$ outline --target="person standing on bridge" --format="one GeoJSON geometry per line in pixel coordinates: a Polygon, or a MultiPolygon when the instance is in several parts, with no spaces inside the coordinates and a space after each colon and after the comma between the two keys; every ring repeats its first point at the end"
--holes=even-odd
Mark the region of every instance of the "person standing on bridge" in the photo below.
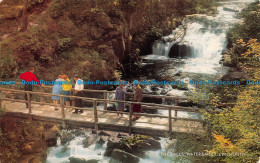
{"type": "MultiPolygon", "coordinates": [[[[75,83],[74,94],[76,96],[82,97],[83,96],[83,92],[82,90],[84,89],[83,80],[79,78],[79,76],[78,75],[74,75],[74,79],[76,84],[75,83]]],[[[82,99],[77,99],[76,97],[75,102],[75,106],[78,107],[82,107],[82,99]]],[[[74,113],[73,111],[74,114],[83,113],[83,110],[81,109],[75,109],[74,113]]]]}
{"type": "MultiPolygon", "coordinates": [[[[141,102],[143,97],[142,88],[141,89],[140,85],[137,84],[135,87],[134,94],[134,102],[141,102]]],[[[142,112],[141,111],[141,105],[139,104],[133,104],[133,112],[138,113],[142,112]]],[[[134,115],[133,121],[134,120],[138,120],[136,119],[140,118],[140,115],[134,115]]]]}
{"type": "MultiPolygon", "coordinates": [[[[70,92],[72,88],[72,84],[67,75],[63,75],[62,79],[63,77],[63,81],[62,90],[63,88],[62,93],[64,95],[68,95],[69,97],[70,93],[70,92]]],[[[66,106],[70,106],[70,98],[68,97],[64,97],[64,99],[66,106]]]]}
{"type": "MultiPolygon", "coordinates": [[[[124,101],[125,99],[125,94],[127,93],[126,89],[122,83],[120,82],[119,86],[116,88],[115,95],[115,100],[120,100],[124,101]]],[[[117,112],[118,110],[117,117],[118,119],[119,117],[119,112],[122,112],[124,110],[125,106],[125,104],[121,102],[118,102],[118,104],[116,108],[117,112]]],[[[123,114],[120,115],[123,116],[123,114]]]]}
{"type": "MultiPolygon", "coordinates": [[[[20,73],[19,78],[25,81],[26,82],[37,82],[38,86],[39,84],[40,86],[40,83],[38,79],[34,73],[34,69],[35,71],[34,67],[29,67],[29,71],[21,74],[20,73]]],[[[32,91],[32,84],[28,84],[26,83],[24,87],[24,90],[27,91],[32,91]]],[[[27,102],[28,98],[27,100],[27,95],[25,92],[25,99],[27,102]]],[[[28,103],[26,103],[26,108],[28,108],[28,103]]],[[[32,94],[30,94],[30,99],[32,98],[32,94]]],[[[43,86],[43,84],[41,84],[41,86],[43,86]]]]}
{"type": "MultiPolygon", "coordinates": [[[[60,95],[61,94],[63,89],[62,88],[62,75],[60,75],[59,74],[58,79],[56,79],[53,87],[52,94],[56,95],[60,95]]],[[[57,107],[58,102],[59,104],[60,97],[58,96],[52,96],[53,103],[56,104],[55,109],[56,110],[58,110],[57,107]]]]}

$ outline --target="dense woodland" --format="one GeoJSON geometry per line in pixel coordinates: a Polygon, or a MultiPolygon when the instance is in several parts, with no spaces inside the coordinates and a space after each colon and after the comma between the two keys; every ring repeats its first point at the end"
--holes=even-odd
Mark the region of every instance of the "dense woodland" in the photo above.
{"type": "Polygon", "coordinates": [[[117,0],[82,0],[76,1],[66,0],[62,1],[58,0],[15,0],[11,1],[5,0],[1,3],[0,10],[0,22],[1,72],[0,77],[6,79],[12,79],[16,78],[18,74],[27,70],[28,65],[36,66],[36,73],[40,79],[49,80],[55,79],[57,75],[66,73],[70,76],[76,73],[85,79],[98,80],[109,79],[111,80],[120,78],[118,70],[122,72],[123,66],[121,65],[127,61],[136,62],[139,55],[148,53],[152,42],[163,35],[168,34],[181,23],[184,16],[188,14],[199,13],[215,13],[214,0],[209,3],[204,0],[197,0],[193,1],[189,0],[155,0],[151,1],[145,0],[129,0],[125,1],[117,0]]]}
{"type": "MultiPolygon", "coordinates": [[[[140,55],[149,53],[152,42],[164,35],[168,34],[180,24],[186,15],[198,13],[215,15],[217,3],[213,0],[87,0],[11,0],[3,0],[0,5],[0,76],[1,80],[17,79],[17,75],[27,70],[28,65],[35,66],[37,75],[40,79],[49,80],[54,80],[57,75],[65,73],[70,76],[76,73],[84,79],[115,80],[120,78],[125,65],[137,63],[140,55]]],[[[201,151],[215,153],[243,153],[243,156],[235,157],[228,156],[176,158],[168,158],[173,160],[184,159],[202,162],[256,162],[260,155],[260,131],[259,127],[260,85],[242,85],[238,87],[222,87],[197,88],[192,98],[194,103],[200,103],[197,94],[202,93],[206,94],[207,102],[199,105],[211,110],[216,110],[215,114],[203,111],[209,129],[207,138],[194,136],[178,135],[179,143],[176,150],[180,152],[184,150],[191,152],[201,151]],[[221,104],[226,102],[235,103],[234,107],[219,109],[221,104]]],[[[244,20],[243,24],[230,29],[228,34],[229,46],[228,53],[225,58],[224,64],[230,67],[230,71],[243,71],[247,76],[247,80],[260,80],[260,64],[259,60],[260,54],[259,36],[260,28],[260,7],[258,3],[254,3],[237,15],[244,20]]],[[[44,124],[13,120],[4,117],[4,111],[2,107],[1,111],[0,150],[0,158],[14,162],[25,154],[26,147],[30,149],[30,142],[36,142],[32,148],[42,147],[38,151],[47,150],[44,140],[34,138],[43,134],[44,130],[49,130],[49,126],[42,128],[44,124]],[[28,129],[32,127],[36,130],[33,133],[28,129]]],[[[28,150],[27,154],[33,151],[28,150]]]]}

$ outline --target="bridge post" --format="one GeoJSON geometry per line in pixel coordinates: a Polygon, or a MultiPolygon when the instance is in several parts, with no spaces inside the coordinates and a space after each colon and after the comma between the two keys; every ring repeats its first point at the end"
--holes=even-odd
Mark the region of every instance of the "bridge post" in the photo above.
{"type": "Polygon", "coordinates": [[[174,121],[177,121],[177,110],[175,110],[174,121]]]}
{"type": "Polygon", "coordinates": [[[97,106],[97,101],[95,100],[93,101],[94,111],[94,123],[95,131],[98,131],[98,119],[97,106]]]}
{"type": "MultiPolygon", "coordinates": [[[[104,102],[104,110],[107,110],[107,102],[104,102]]],[[[103,96],[104,94],[104,99],[107,99],[107,92],[104,92],[103,96]]]]}
{"type": "Polygon", "coordinates": [[[32,113],[31,104],[31,99],[30,92],[27,92],[27,101],[29,112],[30,113],[32,113]]]}
{"type": "Polygon", "coordinates": [[[60,100],[61,110],[62,118],[65,118],[65,114],[64,105],[64,97],[62,96],[60,96],[60,100]]]}
{"type": "Polygon", "coordinates": [[[172,131],[172,121],[171,108],[168,109],[169,117],[169,132],[171,135],[172,131]]]}
{"type": "MultiPolygon", "coordinates": [[[[73,98],[72,101],[72,106],[75,106],[75,98],[73,98]]],[[[73,90],[72,93],[73,96],[75,96],[75,90],[73,90]]]]}
{"type": "MultiPolygon", "coordinates": [[[[41,107],[43,104],[42,103],[44,102],[44,98],[41,94],[40,100],[41,104],[40,103],[41,107]]],[[[42,85],[40,88],[41,93],[44,93],[44,87],[42,85]]]]}
{"type": "Polygon", "coordinates": [[[131,102],[129,105],[129,135],[133,134],[132,133],[132,123],[133,109],[131,102]]]}
{"type": "MultiPolygon", "coordinates": [[[[11,99],[15,100],[14,99],[14,92],[12,92],[11,97],[11,99]]],[[[15,85],[12,85],[12,89],[15,89],[15,85]]],[[[14,101],[11,102],[14,103],[14,101]]]]}
{"type": "Polygon", "coordinates": [[[175,99],[175,104],[177,107],[179,103],[178,99],[175,99]]]}

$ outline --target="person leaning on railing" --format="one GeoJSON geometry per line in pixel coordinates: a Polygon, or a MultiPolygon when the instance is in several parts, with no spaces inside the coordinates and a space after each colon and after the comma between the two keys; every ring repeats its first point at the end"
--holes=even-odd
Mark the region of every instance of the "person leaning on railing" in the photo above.
{"type": "MultiPolygon", "coordinates": [[[[64,95],[68,95],[69,97],[70,93],[70,92],[72,88],[72,84],[70,80],[69,80],[67,75],[63,75],[62,80],[63,78],[62,93],[64,95]]],[[[64,97],[64,99],[66,106],[70,106],[70,98],[68,97],[64,97]]]]}
{"type": "MultiPolygon", "coordinates": [[[[53,87],[52,94],[56,95],[60,95],[61,94],[63,90],[62,85],[62,79],[63,75],[59,75],[58,77],[59,78],[55,80],[55,83],[53,87]]],[[[57,105],[53,107],[55,107],[55,110],[58,110],[57,106],[58,102],[59,104],[60,98],[59,96],[52,96],[53,103],[57,105]]]]}
{"type": "MultiPolygon", "coordinates": [[[[40,84],[39,80],[38,79],[34,73],[33,73],[35,69],[33,68],[35,67],[29,67],[29,71],[21,74],[20,73],[19,78],[27,82],[28,83],[25,83],[24,87],[25,91],[32,91],[32,84],[29,83],[31,82],[37,82],[37,84],[42,86],[45,84],[40,84]]],[[[25,92],[25,99],[27,102],[28,98],[27,100],[27,95],[25,92]]],[[[26,103],[26,108],[28,108],[28,103],[26,103]]],[[[32,94],[30,94],[30,99],[32,98],[32,94]]]]}
{"type": "MultiPolygon", "coordinates": [[[[84,89],[83,80],[79,78],[79,76],[78,75],[74,75],[74,79],[76,83],[75,84],[75,89],[74,87],[75,92],[74,92],[75,94],[73,95],[77,96],[82,97],[84,96],[82,90],[84,89]]],[[[78,107],[82,107],[82,99],[80,99],[76,98],[75,101],[75,106],[78,107]]],[[[74,113],[73,111],[74,114],[83,113],[83,110],[81,109],[75,109],[74,113]]]]}
{"type": "MultiPolygon", "coordinates": [[[[141,89],[140,85],[136,84],[138,85],[135,85],[134,96],[134,100],[132,101],[137,102],[141,102],[143,98],[142,87],[141,89]]],[[[133,112],[140,113],[141,111],[141,105],[139,104],[133,104],[133,112]]],[[[133,121],[134,120],[138,120],[136,119],[140,118],[140,115],[134,115],[133,121]]]]}
{"type": "MultiPolygon", "coordinates": [[[[115,100],[120,100],[125,101],[125,95],[127,92],[126,87],[120,82],[119,86],[116,88],[115,95],[115,100]]],[[[119,116],[119,112],[122,112],[123,111],[125,107],[125,103],[121,102],[118,102],[116,107],[117,113],[117,118],[121,118],[119,116]]],[[[123,114],[120,115],[123,117],[123,114]]]]}

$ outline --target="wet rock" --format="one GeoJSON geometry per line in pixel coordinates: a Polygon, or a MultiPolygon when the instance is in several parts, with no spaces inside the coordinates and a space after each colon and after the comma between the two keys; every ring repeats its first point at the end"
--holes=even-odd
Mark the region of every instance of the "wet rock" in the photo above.
{"type": "Polygon", "coordinates": [[[97,134],[97,131],[94,129],[91,130],[92,134],[97,134]]]}
{"type": "Polygon", "coordinates": [[[69,132],[65,132],[67,131],[63,132],[62,133],[60,137],[61,139],[61,144],[64,144],[70,141],[75,138],[75,135],[73,133],[69,132]]]}
{"type": "Polygon", "coordinates": [[[230,72],[225,75],[221,78],[221,80],[226,81],[240,81],[240,84],[244,85],[246,84],[246,80],[249,78],[247,74],[245,72],[239,71],[232,71],[234,72],[230,72]]]}
{"type": "Polygon", "coordinates": [[[120,147],[120,139],[115,137],[111,137],[113,138],[109,138],[108,141],[107,145],[107,149],[112,149],[120,147]]]}
{"type": "Polygon", "coordinates": [[[87,136],[85,140],[83,140],[83,146],[84,148],[88,148],[90,146],[94,144],[99,140],[99,136],[95,135],[89,135],[88,138],[87,136]]]}
{"type": "Polygon", "coordinates": [[[45,134],[44,132],[44,137],[48,147],[51,147],[56,145],[57,143],[57,134],[52,132],[46,132],[45,134]]]}
{"type": "Polygon", "coordinates": [[[101,131],[97,134],[99,135],[106,136],[110,136],[112,135],[105,131],[101,131]]]}
{"type": "Polygon", "coordinates": [[[105,136],[101,136],[99,140],[97,141],[95,145],[95,149],[100,149],[105,143],[108,139],[109,138],[105,136]]]}
{"type": "Polygon", "coordinates": [[[99,161],[100,160],[92,159],[91,160],[87,160],[87,163],[98,163],[99,161]]]}
{"type": "Polygon", "coordinates": [[[225,6],[224,5],[223,10],[226,11],[235,12],[239,12],[239,10],[225,6]]]}
{"type": "Polygon", "coordinates": [[[106,149],[105,154],[104,152],[104,156],[109,157],[111,156],[114,149],[106,149]]]}
{"type": "MultiPolygon", "coordinates": [[[[91,160],[87,160],[83,158],[71,157],[69,158],[70,162],[71,163],[95,163],[93,162],[87,162],[91,160]]],[[[98,161],[97,160],[97,162],[98,162],[98,161]]]]}
{"type": "Polygon", "coordinates": [[[186,42],[180,42],[182,43],[177,44],[179,43],[174,44],[171,48],[169,52],[169,57],[172,58],[185,58],[183,59],[187,58],[191,57],[192,52],[191,54],[192,49],[191,45],[190,45],[186,42]]]}
{"type": "Polygon", "coordinates": [[[140,159],[140,158],[134,155],[118,149],[115,149],[112,153],[111,157],[116,160],[123,162],[129,162],[131,159],[131,163],[138,163],[140,159]]]}
{"type": "Polygon", "coordinates": [[[120,138],[127,138],[129,136],[126,134],[122,133],[118,133],[117,137],[120,138]]]}
{"type": "Polygon", "coordinates": [[[154,139],[148,139],[145,141],[151,145],[150,148],[150,150],[157,150],[161,149],[161,145],[160,142],[154,139]]]}
{"type": "Polygon", "coordinates": [[[154,136],[152,137],[156,140],[160,140],[162,139],[158,136],[154,136]]]}
{"type": "Polygon", "coordinates": [[[142,101],[142,102],[151,103],[161,104],[162,103],[162,99],[160,98],[146,97],[144,97],[142,101]]]}
{"type": "MultiPolygon", "coordinates": [[[[149,103],[161,104],[163,100],[160,98],[146,97],[144,97],[142,101],[142,102],[149,103]]],[[[147,113],[154,114],[158,113],[158,110],[156,109],[152,109],[142,108],[142,112],[147,113]]]]}

